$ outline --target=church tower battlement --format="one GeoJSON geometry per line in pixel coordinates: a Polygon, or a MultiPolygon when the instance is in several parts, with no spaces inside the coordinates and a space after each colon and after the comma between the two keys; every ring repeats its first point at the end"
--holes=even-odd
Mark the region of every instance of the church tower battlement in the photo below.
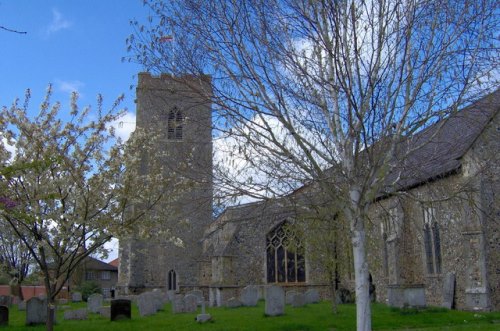
{"type": "Polygon", "coordinates": [[[212,219],[212,147],[211,78],[207,76],[183,76],[177,77],[166,74],[154,76],[149,73],[140,73],[136,90],[136,127],[156,137],[152,155],[142,155],[143,171],[147,175],[149,158],[161,157],[165,176],[170,180],[183,179],[191,183],[170,194],[168,201],[160,204],[157,208],[161,208],[162,212],[169,215],[162,224],[169,233],[169,237],[147,240],[139,238],[120,238],[120,259],[118,289],[119,294],[132,294],[155,288],[178,291],[195,287],[199,283],[198,262],[202,253],[201,240],[205,229],[212,219]],[[178,238],[177,242],[171,238],[178,238]]]}

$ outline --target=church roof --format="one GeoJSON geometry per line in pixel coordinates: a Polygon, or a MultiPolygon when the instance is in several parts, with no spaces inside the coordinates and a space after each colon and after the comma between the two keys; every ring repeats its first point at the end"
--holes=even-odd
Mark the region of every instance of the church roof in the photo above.
{"type": "MultiPolygon", "coordinates": [[[[397,167],[387,178],[387,184],[396,183],[396,189],[400,190],[407,189],[446,175],[458,170],[461,166],[463,157],[492,119],[500,110],[500,88],[493,93],[477,101],[449,117],[438,122],[411,137],[408,141],[403,142],[397,154],[406,156],[404,160],[400,160],[401,166],[397,167]]],[[[392,190],[390,185],[388,191],[392,190]]]]}

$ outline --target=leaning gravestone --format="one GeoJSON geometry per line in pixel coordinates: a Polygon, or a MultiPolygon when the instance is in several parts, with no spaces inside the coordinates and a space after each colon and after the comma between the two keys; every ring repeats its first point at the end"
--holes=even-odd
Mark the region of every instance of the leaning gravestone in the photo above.
{"type": "Polygon", "coordinates": [[[73,292],[72,295],[72,302],[81,302],[82,300],[82,294],[79,292],[73,292]]]}
{"type": "Polygon", "coordinates": [[[285,295],[284,291],[281,287],[275,286],[271,286],[266,289],[265,298],[265,314],[268,316],[278,316],[284,314],[285,302],[285,295]]]}
{"type": "Polygon", "coordinates": [[[117,299],[111,301],[111,310],[110,317],[111,321],[114,321],[124,319],[131,319],[131,300],[125,299],[117,299]]]}
{"type": "Polygon", "coordinates": [[[184,299],[183,295],[175,295],[172,301],[172,311],[174,314],[179,313],[183,313],[185,312],[184,305],[184,299]]]}
{"type": "Polygon", "coordinates": [[[153,295],[155,295],[150,292],[145,292],[138,296],[137,300],[137,304],[140,316],[147,316],[155,314],[157,311],[155,302],[153,296],[153,295]]]}
{"type": "Polygon", "coordinates": [[[83,309],[70,310],[66,310],[64,313],[64,319],[67,320],[86,320],[88,317],[88,310],[85,308],[81,308],[83,309]]]}
{"type": "Polygon", "coordinates": [[[287,304],[291,305],[293,300],[293,297],[298,294],[298,292],[294,290],[291,290],[286,292],[286,296],[285,300],[286,304],[287,304]]]}
{"type": "Polygon", "coordinates": [[[443,289],[443,300],[442,307],[449,309],[453,308],[453,303],[455,287],[455,274],[453,273],[447,273],[444,280],[443,289]]]}
{"type": "Polygon", "coordinates": [[[87,307],[89,311],[93,313],[97,313],[99,312],[99,308],[102,306],[103,302],[103,295],[101,294],[95,293],[91,295],[90,295],[87,300],[87,307]]]}
{"type": "Polygon", "coordinates": [[[299,293],[298,293],[294,295],[291,300],[291,305],[296,308],[304,306],[306,303],[306,299],[305,294],[299,293]]]}
{"type": "Polygon", "coordinates": [[[258,288],[255,286],[251,285],[244,287],[241,293],[240,298],[241,303],[245,306],[256,306],[258,302],[259,293],[258,292],[258,288]]]}
{"type": "Polygon", "coordinates": [[[33,297],[27,301],[26,308],[26,325],[45,324],[47,319],[47,300],[43,300],[37,297],[33,297]]]}
{"type": "Polygon", "coordinates": [[[7,306],[1,305],[0,306],[0,326],[7,326],[9,321],[9,309],[7,306]]]}
{"type": "Polygon", "coordinates": [[[310,289],[305,292],[306,304],[314,303],[318,303],[320,300],[319,292],[315,289],[310,289]]]}
{"type": "Polygon", "coordinates": [[[184,312],[189,313],[191,313],[196,312],[198,305],[199,298],[195,295],[191,294],[187,294],[184,298],[184,312]]]}

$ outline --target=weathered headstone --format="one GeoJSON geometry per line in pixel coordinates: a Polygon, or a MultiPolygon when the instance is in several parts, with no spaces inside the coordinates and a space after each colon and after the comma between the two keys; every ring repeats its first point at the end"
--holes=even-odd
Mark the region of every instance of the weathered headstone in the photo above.
{"type": "Polygon", "coordinates": [[[166,295],[169,302],[173,302],[176,295],[176,291],[174,290],[168,290],[166,295]]]}
{"type": "Polygon", "coordinates": [[[155,302],[153,298],[154,294],[150,292],[145,292],[138,296],[137,300],[137,304],[140,316],[147,316],[155,314],[157,311],[155,302]]]}
{"type": "Polygon", "coordinates": [[[18,310],[21,311],[25,311],[26,309],[26,301],[23,301],[19,302],[18,306],[18,310]]]}
{"type": "Polygon", "coordinates": [[[110,317],[111,321],[114,321],[122,319],[131,319],[131,300],[125,299],[116,299],[111,301],[111,310],[110,317]]]}
{"type": "Polygon", "coordinates": [[[89,311],[93,313],[97,313],[99,312],[99,308],[102,306],[103,302],[103,295],[98,293],[93,293],[95,294],[90,295],[87,300],[87,307],[89,311]]]}
{"type": "Polygon", "coordinates": [[[271,286],[266,289],[265,300],[265,314],[268,316],[276,316],[284,314],[285,302],[285,295],[284,291],[281,287],[275,286],[271,286]]]}
{"type": "Polygon", "coordinates": [[[305,292],[305,296],[306,302],[307,304],[314,303],[318,303],[320,300],[319,292],[315,289],[310,289],[305,292]]]}
{"type": "Polygon", "coordinates": [[[201,304],[204,300],[203,292],[200,290],[193,290],[186,293],[188,294],[196,296],[198,300],[198,305],[202,306],[201,305],[201,304]]]}
{"type": "Polygon", "coordinates": [[[237,308],[242,306],[243,305],[241,301],[238,299],[233,297],[229,299],[228,299],[226,303],[226,307],[231,308],[237,308]]]}
{"type": "Polygon", "coordinates": [[[292,303],[293,298],[297,293],[298,295],[298,292],[294,290],[290,290],[292,291],[287,291],[286,294],[285,303],[291,305],[292,303]]]}
{"type": "Polygon", "coordinates": [[[259,295],[257,286],[249,285],[249,286],[244,287],[241,293],[240,298],[241,303],[245,306],[256,306],[258,302],[259,295]]]}
{"type": "Polygon", "coordinates": [[[72,302],[81,302],[82,300],[82,294],[79,292],[73,292],[71,298],[72,302]]]}
{"type": "Polygon", "coordinates": [[[161,291],[157,290],[152,290],[154,291],[150,292],[150,297],[153,302],[154,306],[154,307],[156,311],[163,310],[164,304],[166,303],[164,294],[161,291]]]}
{"type": "Polygon", "coordinates": [[[27,301],[26,308],[26,324],[28,325],[45,324],[47,317],[47,300],[43,300],[37,297],[33,297],[27,301]]]}
{"type": "Polygon", "coordinates": [[[10,307],[12,304],[12,296],[8,295],[1,295],[0,298],[0,305],[10,307]]]}
{"type": "Polygon", "coordinates": [[[111,307],[109,306],[102,306],[104,307],[100,307],[99,312],[100,315],[108,319],[110,319],[111,313],[111,307]]]}
{"type": "Polygon", "coordinates": [[[442,307],[449,309],[453,308],[453,303],[455,288],[455,274],[453,273],[447,273],[444,280],[443,289],[443,300],[442,307]]]}
{"type": "Polygon", "coordinates": [[[9,318],[9,309],[7,306],[1,305],[0,306],[0,326],[8,326],[9,318]]]}
{"type": "Polygon", "coordinates": [[[185,312],[184,305],[184,299],[183,295],[175,295],[172,301],[172,311],[174,314],[177,313],[183,313],[185,312]]]}
{"type": "Polygon", "coordinates": [[[305,294],[299,293],[297,293],[292,297],[291,304],[294,307],[301,307],[305,305],[306,303],[306,299],[305,294]]]}
{"type": "Polygon", "coordinates": [[[199,298],[195,295],[191,294],[187,294],[184,298],[184,312],[189,313],[191,313],[196,312],[198,305],[199,298]]]}
{"type": "Polygon", "coordinates": [[[83,309],[70,310],[66,310],[64,313],[64,319],[67,320],[86,320],[88,317],[88,310],[85,308],[81,308],[83,309]]]}
{"type": "Polygon", "coordinates": [[[60,305],[64,305],[68,304],[68,300],[64,298],[60,298],[62,299],[58,299],[58,304],[60,305]]]}

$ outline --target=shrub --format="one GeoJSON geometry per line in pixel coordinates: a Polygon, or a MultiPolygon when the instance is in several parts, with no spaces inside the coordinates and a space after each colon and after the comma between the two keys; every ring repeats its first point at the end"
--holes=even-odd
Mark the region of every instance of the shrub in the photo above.
{"type": "Polygon", "coordinates": [[[101,288],[99,284],[93,281],[85,281],[78,287],[78,291],[80,291],[82,295],[82,299],[87,302],[88,297],[93,294],[96,293],[100,293],[102,292],[101,288]]]}

